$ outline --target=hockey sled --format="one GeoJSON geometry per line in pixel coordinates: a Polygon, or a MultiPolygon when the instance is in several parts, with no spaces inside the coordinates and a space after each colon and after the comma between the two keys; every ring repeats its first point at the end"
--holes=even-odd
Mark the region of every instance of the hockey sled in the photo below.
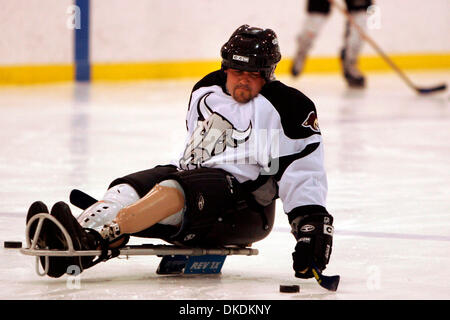
{"type": "Polygon", "coordinates": [[[44,276],[48,273],[49,257],[101,256],[114,257],[118,256],[155,255],[162,258],[157,270],[157,274],[203,274],[220,273],[226,257],[230,255],[258,255],[258,249],[237,247],[209,248],[184,247],[172,245],[155,245],[151,244],[131,245],[118,249],[111,249],[106,252],[99,250],[75,250],[70,236],[62,224],[54,217],[46,213],[41,213],[32,217],[27,224],[26,229],[26,247],[20,250],[22,254],[28,255],[36,257],[36,271],[38,275],[44,276]],[[47,249],[37,248],[37,240],[41,231],[45,218],[54,223],[62,232],[67,242],[68,250],[63,250],[47,249]],[[38,220],[34,237],[31,239],[29,235],[30,226],[38,220]],[[41,271],[39,259],[45,256],[45,269],[41,271]]]}

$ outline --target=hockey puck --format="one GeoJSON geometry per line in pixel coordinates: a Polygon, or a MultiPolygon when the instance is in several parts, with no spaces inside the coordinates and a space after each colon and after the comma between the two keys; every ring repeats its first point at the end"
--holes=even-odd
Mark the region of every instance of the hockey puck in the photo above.
{"type": "Polygon", "coordinates": [[[283,293],[296,293],[300,291],[300,289],[299,285],[280,285],[280,287],[279,291],[283,293]]]}
{"type": "Polygon", "coordinates": [[[4,248],[22,248],[22,242],[18,241],[4,241],[4,248]]]}

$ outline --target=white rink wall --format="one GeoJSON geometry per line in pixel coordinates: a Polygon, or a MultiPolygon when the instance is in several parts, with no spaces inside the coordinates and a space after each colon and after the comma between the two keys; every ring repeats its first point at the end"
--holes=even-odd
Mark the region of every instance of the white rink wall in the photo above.
{"type": "Polygon", "coordinates": [[[66,10],[73,2],[69,0],[0,0],[0,65],[54,64],[70,64],[73,60],[73,31],[66,27],[66,10]]]}
{"type": "MultiPolygon", "coordinates": [[[[306,5],[306,0],[250,0],[246,1],[230,0],[135,0],[131,1],[117,0],[91,0],[91,63],[98,63],[209,60],[218,59],[220,47],[235,28],[244,23],[273,28],[279,36],[283,57],[290,57],[294,54],[295,38],[302,24],[306,5]]],[[[66,26],[71,17],[68,9],[74,2],[69,0],[0,0],[0,65],[68,64],[73,61],[73,31],[66,26]]],[[[371,29],[370,34],[386,52],[391,54],[450,53],[450,0],[378,0],[380,29],[371,29]]],[[[344,17],[334,9],[315,46],[311,52],[311,56],[336,56],[341,45],[344,26],[344,17]]],[[[363,54],[374,54],[370,47],[365,46],[363,54]]]]}

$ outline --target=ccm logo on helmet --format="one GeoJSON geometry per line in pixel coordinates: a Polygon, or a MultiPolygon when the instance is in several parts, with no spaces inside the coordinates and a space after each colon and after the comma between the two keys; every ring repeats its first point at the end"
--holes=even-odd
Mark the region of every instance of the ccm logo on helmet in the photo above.
{"type": "Polygon", "coordinates": [[[235,60],[248,63],[249,62],[249,58],[247,57],[242,56],[238,55],[234,55],[233,54],[232,59],[235,60]]]}

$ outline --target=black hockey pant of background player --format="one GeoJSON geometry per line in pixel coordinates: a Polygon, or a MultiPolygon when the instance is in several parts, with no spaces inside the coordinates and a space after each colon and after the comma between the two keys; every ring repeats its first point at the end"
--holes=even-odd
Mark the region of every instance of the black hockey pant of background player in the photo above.
{"type": "Polygon", "coordinates": [[[132,186],[142,199],[158,182],[170,179],[176,180],[183,188],[185,195],[186,209],[181,227],[157,224],[131,236],[151,238],[160,238],[170,243],[188,246],[217,247],[229,245],[245,246],[265,238],[270,232],[273,226],[275,210],[275,200],[269,206],[263,207],[256,202],[250,192],[245,190],[235,177],[221,169],[201,168],[192,170],[180,171],[173,165],[165,165],[134,173],[114,180],[109,187],[119,184],[126,183],[132,186]]]}
{"type": "MultiPolygon", "coordinates": [[[[329,14],[331,5],[328,0],[308,0],[307,5],[307,12],[312,13],[316,13],[329,14]]],[[[363,10],[367,10],[368,7],[372,5],[373,0],[345,0],[346,5],[349,12],[351,12],[363,10]]]]}

